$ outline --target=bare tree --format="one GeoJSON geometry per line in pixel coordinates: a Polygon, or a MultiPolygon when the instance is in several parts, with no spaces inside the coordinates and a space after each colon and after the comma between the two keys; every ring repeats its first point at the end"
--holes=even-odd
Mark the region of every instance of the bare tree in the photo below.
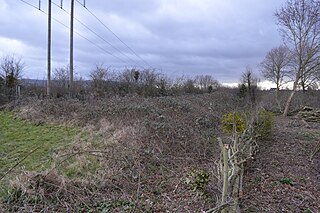
{"type": "Polygon", "coordinates": [[[134,68],[130,69],[126,69],[121,73],[119,77],[121,82],[124,82],[129,84],[138,83],[141,79],[141,72],[138,70],[134,68]]]}
{"type": "Polygon", "coordinates": [[[278,96],[280,88],[285,83],[285,78],[289,76],[290,72],[290,66],[292,63],[292,56],[290,50],[285,46],[281,45],[281,46],[274,48],[269,51],[264,59],[260,64],[261,71],[263,75],[264,78],[276,84],[276,101],[281,112],[281,107],[278,96]]]}
{"type": "Polygon", "coordinates": [[[133,72],[133,76],[136,82],[138,82],[140,75],[140,74],[139,70],[134,70],[133,72]]]}
{"type": "Polygon", "coordinates": [[[67,66],[63,67],[59,67],[54,69],[52,77],[52,86],[53,92],[57,92],[57,96],[62,96],[68,92],[69,72],[69,67],[67,66]]]}
{"type": "Polygon", "coordinates": [[[160,74],[155,70],[149,69],[147,69],[140,72],[140,86],[142,90],[142,93],[146,96],[156,96],[158,92],[158,88],[160,84],[161,78],[160,74]]]}
{"type": "Polygon", "coordinates": [[[106,85],[107,78],[109,70],[109,69],[102,64],[97,64],[95,69],[91,71],[90,76],[91,79],[93,84],[93,87],[98,90],[103,90],[106,85]]]}
{"type": "Polygon", "coordinates": [[[161,74],[159,74],[159,79],[157,87],[159,88],[159,95],[164,96],[168,94],[168,91],[170,87],[171,81],[170,83],[170,78],[168,76],[161,74]]]}
{"type": "Polygon", "coordinates": [[[68,86],[69,74],[69,69],[66,65],[66,67],[62,67],[56,68],[55,69],[53,73],[53,79],[56,81],[60,81],[60,84],[65,86],[66,87],[68,86]]]}
{"type": "Polygon", "coordinates": [[[22,77],[23,72],[25,67],[25,65],[21,58],[19,58],[14,55],[7,55],[2,58],[0,64],[0,88],[4,95],[6,95],[9,99],[10,100],[12,99],[15,93],[16,87],[18,85],[19,81],[22,77]]]}
{"type": "Polygon", "coordinates": [[[25,64],[22,60],[21,58],[18,58],[14,55],[6,55],[8,56],[4,56],[1,60],[0,69],[0,76],[3,80],[4,79],[6,87],[11,88],[15,87],[15,86],[18,82],[19,79],[21,79],[23,72],[25,68],[25,64]]]}
{"type": "Polygon", "coordinates": [[[256,93],[257,89],[258,79],[254,74],[252,69],[249,65],[248,67],[247,65],[246,70],[242,75],[242,86],[243,84],[246,88],[247,96],[251,103],[255,103],[256,99],[256,93]]]}
{"type": "Polygon", "coordinates": [[[130,93],[137,92],[137,88],[140,83],[141,79],[141,72],[138,70],[134,68],[130,69],[126,69],[121,73],[120,73],[118,77],[118,82],[119,80],[120,84],[119,90],[124,93],[130,93]]]}
{"type": "Polygon", "coordinates": [[[200,89],[208,91],[210,89],[208,88],[214,89],[215,87],[215,89],[219,87],[219,85],[218,81],[214,79],[211,75],[199,75],[195,77],[195,81],[196,83],[200,88],[200,89]]]}
{"type": "Polygon", "coordinates": [[[171,85],[171,89],[173,93],[178,94],[192,93],[197,94],[201,93],[201,91],[197,82],[196,83],[196,78],[194,78],[187,76],[179,76],[172,81],[171,85]]]}
{"type": "Polygon", "coordinates": [[[260,65],[263,76],[265,78],[276,84],[276,87],[279,92],[281,86],[285,83],[285,78],[289,76],[290,72],[290,66],[292,61],[292,57],[289,49],[285,46],[281,45],[281,46],[274,48],[269,51],[264,59],[261,63],[260,65]]]}
{"type": "Polygon", "coordinates": [[[283,115],[287,116],[292,99],[300,84],[305,91],[307,82],[312,82],[314,74],[316,73],[319,66],[320,52],[320,2],[316,0],[289,0],[286,5],[275,14],[277,18],[281,33],[287,46],[291,47],[293,51],[293,57],[295,64],[295,75],[293,89],[286,103],[283,115]]]}
{"type": "Polygon", "coordinates": [[[143,85],[148,86],[155,86],[159,79],[159,72],[158,74],[155,70],[151,70],[147,69],[148,70],[143,70],[140,74],[140,78],[143,85]]]}

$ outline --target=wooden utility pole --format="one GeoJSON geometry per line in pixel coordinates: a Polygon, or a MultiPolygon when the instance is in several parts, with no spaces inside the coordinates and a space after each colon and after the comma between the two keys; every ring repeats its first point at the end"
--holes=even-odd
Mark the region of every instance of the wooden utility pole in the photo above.
{"type": "Polygon", "coordinates": [[[71,7],[70,28],[70,71],[69,86],[69,90],[70,94],[71,94],[73,87],[73,68],[74,70],[73,61],[73,43],[74,21],[74,0],[71,0],[71,7]]]}
{"type": "Polygon", "coordinates": [[[47,59],[47,95],[50,96],[51,94],[51,0],[48,0],[48,36],[47,59]]]}

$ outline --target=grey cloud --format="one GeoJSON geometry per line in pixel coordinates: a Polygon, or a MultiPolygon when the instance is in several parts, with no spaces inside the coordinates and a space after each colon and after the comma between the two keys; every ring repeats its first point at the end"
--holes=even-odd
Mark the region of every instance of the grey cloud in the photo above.
{"type": "MultiPolygon", "coordinates": [[[[110,1],[86,0],[87,8],[93,12],[124,41],[151,65],[162,72],[171,76],[178,74],[191,76],[201,74],[211,74],[219,80],[233,82],[239,80],[241,73],[248,64],[254,67],[261,61],[267,51],[281,42],[275,23],[274,12],[282,5],[285,0],[227,0],[223,1],[213,0],[124,0],[110,1]]],[[[0,38],[8,38],[21,41],[26,47],[34,51],[23,55],[28,66],[28,77],[37,77],[46,70],[46,16],[40,12],[18,1],[0,0],[2,7],[0,5],[0,38]]],[[[128,62],[125,64],[109,55],[77,35],[75,35],[75,61],[78,71],[82,76],[87,77],[90,70],[98,61],[119,69],[133,63],[75,21],[75,26],[77,31],[101,47],[128,62]]],[[[76,17],[86,24],[111,44],[136,61],[140,60],[90,15],[87,10],[76,3],[76,17]]],[[[53,67],[68,63],[68,44],[69,34],[68,29],[53,21],[53,67]]],[[[54,6],[53,16],[69,26],[69,17],[63,12],[54,6]]],[[[69,11],[69,1],[64,0],[64,8],[69,11]]],[[[39,0],[29,0],[30,4],[37,5],[39,0]]],[[[46,11],[46,1],[43,1],[42,9],[46,11]]],[[[0,48],[0,52],[4,53],[8,51],[0,48]]],[[[61,1],[54,0],[57,5],[61,1]]]]}

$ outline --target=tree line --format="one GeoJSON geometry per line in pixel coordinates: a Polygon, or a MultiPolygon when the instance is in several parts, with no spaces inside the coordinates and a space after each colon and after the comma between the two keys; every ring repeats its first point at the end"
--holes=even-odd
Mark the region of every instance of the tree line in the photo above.
{"type": "MultiPolygon", "coordinates": [[[[75,72],[73,89],[70,92],[69,83],[69,65],[56,68],[52,71],[51,89],[53,97],[69,96],[71,92],[72,96],[90,95],[94,97],[104,97],[116,95],[123,96],[129,94],[135,94],[147,97],[185,94],[190,93],[196,94],[207,93],[211,93],[220,87],[220,83],[210,75],[198,75],[194,77],[190,77],[184,76],[173,79],[153,69],[140,70],[135,68],[127,68],[122,71],[113,71],[111,68],[101,63],[95,65],[86,79],[79,77],[75,72]]],[[[19,58],[14,55],[8,55],[0,59],[0,94],[4,98],[10,100],[14,98],[16,94],[16,86],[22,85],[25,94],[32,95],[45,95],[45,86],[38,83],[30,83],[22,82],[22,77],[25,67],[25,63],[19,58]]]]}

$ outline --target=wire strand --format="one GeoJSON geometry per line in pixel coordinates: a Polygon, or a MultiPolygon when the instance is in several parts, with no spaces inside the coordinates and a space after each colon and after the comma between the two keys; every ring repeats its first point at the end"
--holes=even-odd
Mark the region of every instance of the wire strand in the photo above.
{"type": "MultiPolygon", "coordinates": [[[[92,33],[106,43],[110,46],[115,50],[117,51],[122,55],[128,59],[134,64],[143,69],[145,69],[146,68],[139,63],[135,61],[130,57],[124,53],[119,49],[113,45],[104,38],[97,33],[85,24],[80,20],[78,18],[74,17],[75,20],[92,33]]],[[[62,8],[57,4],[53,2],[52,2],[54,5],[63,11],[67,14],[70,15],[70,13],[63,8],[62,8]]]]}
{"type": "MultiPolygon", "coordinates": [[[[38,10],[42,11],[40,7],[37,7],[29,3],[24,0],[19,0],[22,2],[38,10]]],[[[40,4],[40,3],[39,2],[39,4],[40,4]]]]}
{"type": "MultiPolygon", "coordinates": [[[[110,52],[106,50],[102,47],[98,45],[78,32],[76,31],[73,32],[76,34],[87,41],[95,46],[104,52],[112,56],[117,59],[123,63],[127,65],[130,65],[127,62],[115,55],[114,55],[110,52]]],[[[48,13],[27,2],[24,0],[19,0],[29,6],[34,8],[48,16],[48,13]]],[[[57,19],[53,17],[52,18],[52,19],[61,25],[67,28],[68,29],[70,29],[69,26],[66,25],[57,19]]]]}
{"type": "Polygon", "coordinates": [[[78,0],[76,0],[79,4],[83,6],[95,19],[101,24],[110,32],[124,45],[137,57],[141,60],[150,68],[153,67],[141,57],[130,47],[118,36],[105,24],[90,10],[78,0]]]}

